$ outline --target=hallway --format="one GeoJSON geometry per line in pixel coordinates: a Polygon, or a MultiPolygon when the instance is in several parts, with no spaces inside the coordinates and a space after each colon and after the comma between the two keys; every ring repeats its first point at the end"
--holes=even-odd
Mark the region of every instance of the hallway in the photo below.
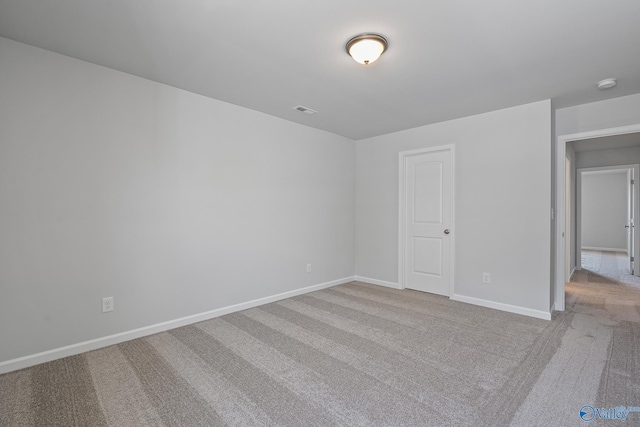
{"type": "MultiPolygon", "coordinates": [[[[571,325],[552,361],[547,366],[547,375],[543,374],[541,378],[546,387],[540,387],[539,396],[546,396],[549,406],[557,405],[560,413],[564,411],[567,415],[563,420],[551,416],[539,419],[551,425],[585,425],[584,421],[575,415],[582,404],[600,408],[609,408],[621,406],[637,406],[640,399],[640,279],[630,275],[625,253],[583,250],[582,255],[582,270],[578,270],[573,274],[571,282],[565,285],[566,311],[554,313],[555,320],[567,316],[571,325]]],[[[604,425],[605,420],[595,419],[591,425],[604,425]]],[[[633,414],[629,417],[637,422],[639,414],[633,414]]]]}
{"type": "Polygon", "coordinates": [[[576,270],[572,277],[571,282],[566,284],[565,288],[566,292],[567,310],[583,312],[593,309],[605,309],[616,319],[640,323],[640,277],[630,275],[626,254],[619,252],[612,252],[589,250],[582,250],[582,270],[576,270]]]}
{"type": "Polygon", "coordinates": [[[640,277],[634,276],[630,274],[627,255],[622,252],[614,252],[583,249],[581,259],[582,270],[576,270],[572,277],[571,283],[590,284],[602,283],[626,285],[640,289],[640,277]]]}

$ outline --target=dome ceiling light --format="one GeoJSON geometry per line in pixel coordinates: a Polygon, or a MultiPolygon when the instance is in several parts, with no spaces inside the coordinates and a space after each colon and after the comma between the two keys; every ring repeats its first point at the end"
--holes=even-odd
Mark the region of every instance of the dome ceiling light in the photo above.
{"type": "Polygon", "coordinates": [[[361,34],[354,37],[349,40],[346,45],[346,52],[357,62],[364,65],[368,65],[374,62],[386,51],[388,44],[387,40],[382,35],[369,33],[367,34],[361,34]]]}

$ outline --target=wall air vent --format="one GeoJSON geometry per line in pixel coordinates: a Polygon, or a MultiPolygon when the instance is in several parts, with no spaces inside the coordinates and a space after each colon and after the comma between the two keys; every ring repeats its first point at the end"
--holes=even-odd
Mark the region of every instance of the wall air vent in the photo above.
{"type": "Polygon", "coordinates": [[[295,107],[293,107],[293,111],[294,110],[304,113],[308,115],[312,115],[318,113],[318,112],[312,109],[299,105],[295,107]]]}

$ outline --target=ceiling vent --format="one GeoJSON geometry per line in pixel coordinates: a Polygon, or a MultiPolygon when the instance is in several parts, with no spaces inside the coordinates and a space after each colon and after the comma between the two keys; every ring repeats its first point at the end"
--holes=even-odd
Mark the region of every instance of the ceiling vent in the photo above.
{"type": "Polygon", "coordinates": [[[318,113],[318,112],[312,109],[299,105],[295,107],[293,107],[293,111],[294,110],[304,113],[308,115],[312,115],[318,113]]]}

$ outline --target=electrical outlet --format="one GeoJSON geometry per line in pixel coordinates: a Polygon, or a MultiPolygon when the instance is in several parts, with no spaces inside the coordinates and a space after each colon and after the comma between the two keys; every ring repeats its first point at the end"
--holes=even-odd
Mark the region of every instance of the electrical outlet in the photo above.
{"type": "Polygon", "coordinates": [[[483,283],[490,283],[490,274],[484,271],[482,279],[483,283]]]}
{"type": "Polygon", "coordinates": [[[306,267],[306,271],[307,273],[311,273],[311,264],[307,264],[306,267]]]}
{"type": "Polygon", "coordinates": [[[114,298],[112,297],[104,297],[106,298],[102,298],[102,311],[103,313],[110,312],[114,310],[114,298]]]}

